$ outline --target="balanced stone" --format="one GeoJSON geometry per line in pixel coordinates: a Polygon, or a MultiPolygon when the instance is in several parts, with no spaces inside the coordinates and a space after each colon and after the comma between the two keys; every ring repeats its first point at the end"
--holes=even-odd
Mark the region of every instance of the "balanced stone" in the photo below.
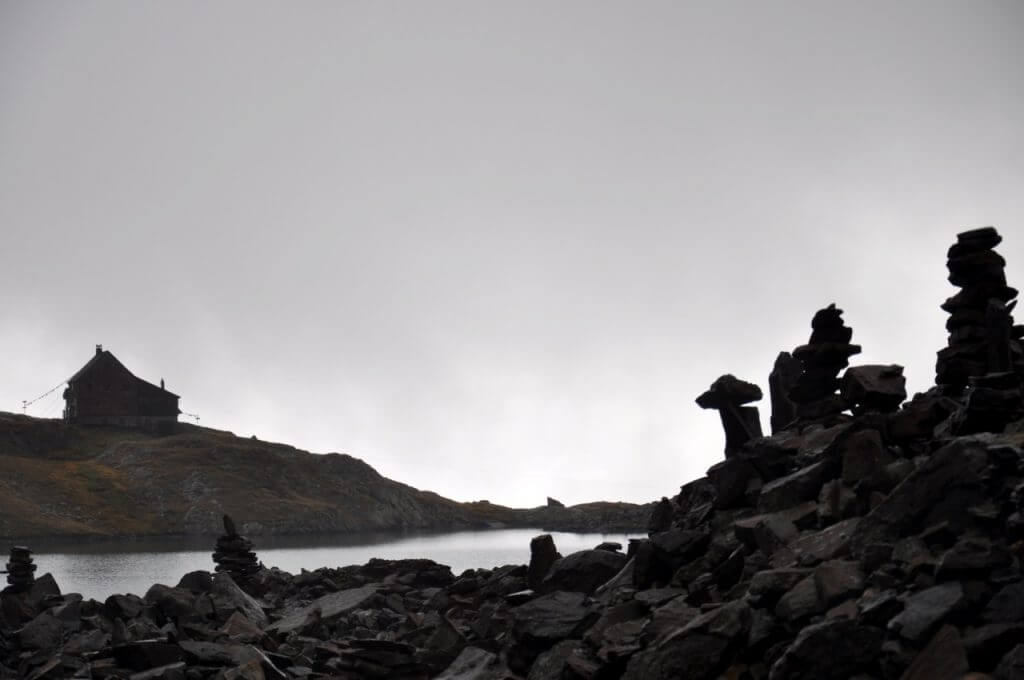
{"type": "Polygon", "coordinates": [[[762,399],[762,391],[757,385],[741,380],[730,374],[726,374],[716,379],[709,389],[698,397],[696,402],[701,408],[718,410],[726,436],[725,453],[727,458],[737,452],[747,441],[763,436],[757,407],[744,406],[744,404],[762,399]]]}

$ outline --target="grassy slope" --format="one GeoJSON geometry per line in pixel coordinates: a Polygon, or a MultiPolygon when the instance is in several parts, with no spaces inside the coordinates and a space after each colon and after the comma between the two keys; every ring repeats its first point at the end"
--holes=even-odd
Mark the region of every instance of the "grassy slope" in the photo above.
{"type": "Polygon", "coordinates": [[[255,534],[266,532],[294,533],[412,528],[443,529],[500,524],[582,529],[595,527],[640,529],[648,509],[628,504],[590,504],[562,510],[544,508],[517,510],[486,503],[463,504],[387,479],[361,460],[341,454],[314,455],[289,446],[236,437],[229,433],[182,424],[178,433],[165,438],[117,428],[79,428],[57,421],[0,413],[0,463],[5,473],[0,479],[0,536],[81,535],[219,534],[221,514],[232,514],[244,532],[255,534]]]}

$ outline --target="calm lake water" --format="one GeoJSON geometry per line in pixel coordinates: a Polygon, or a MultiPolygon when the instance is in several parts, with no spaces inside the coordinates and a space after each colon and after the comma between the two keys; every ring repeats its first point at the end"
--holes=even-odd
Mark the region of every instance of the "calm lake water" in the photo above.
{"type": "MultiPolygon", "coordinates": [[[[529,563],[529,540],[544,531],[532,529],[505,529],[434,534],[398,534],[390,533],[308,537],[258,536],[252,538],[259,559],[268,567],[275,566],[294,574],[306,569],[363,564],[373,557],[390,559],[425,558],[450,566],[456,576],[465,569],[529,563]]],[[[133,540],[74,541],[42,541],[26,542],[33,552],[38,574],[52,573],[63,592],[77,592],[88,598],[102,600],[114,593],[132,593],[142,596],[154,582],[174,586],[185,573],[196,570],[213,570],[212,554],[215,539],[148,538],[133,540]]],[[[562,555],[594,547],[604,541],[619,541],[625,550],[629,539],[642,534],[585,534],[550,532],[562,555]]]]}

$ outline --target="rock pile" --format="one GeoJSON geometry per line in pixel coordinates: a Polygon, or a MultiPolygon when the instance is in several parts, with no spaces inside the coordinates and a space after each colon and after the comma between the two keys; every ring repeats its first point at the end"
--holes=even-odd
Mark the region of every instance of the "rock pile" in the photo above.
{"type": "Polygon", "coordinates": [[[730,374],[726,374],[715,380],[707,391],[702,394],[695,401],[702,409],[713,409],[719,412],[726,438],[725,449],[725,457],[730,457],[749,441],[762,435],[758,408],[744,405],[762,398],[762,391],[757,385],[741,380],[730,374]]]}
{"type": "Polygon", "coordinates": [[[1013,372],[1024,377],[1024,354],[1020,341],[1024,334],[1024,326],[1014,326],[1011,314],[1018,291],[1007,285],[1004,269],[1006,261],[992,249],[1003,240],[994,228],[986,227],[958,234],[957,241],[948,251],[948,281],[961,290],[942,304],[942,309],[951,314],[945,326],[949,332],[948,346],[939,352],[936,365],[936,383],[946,387],[952,394],[959,394],[969,383],[970,378],[992,373],[1013,372]]]}
{"type": "MultiPolygon", "coordinates": [[[[23,593],[0,593],[0,677],[182,679],[298,678],[496,680],[614,679],[751,680],[1018,680],[1024,673],[1024,418],[1005,422],[1014,393],[1013,372],[985,373],[961,396],[936,387],[897,408],[897,371],[877,367],[849,377],[855,415],[845,416],[823,407],[768,437],[755,437],[657,507],[648,538],[632,539],[626,555],[608,544],[560,557],[549,534],[530,544],[530,564],[468,570],[459,575],[429,560],[372,560],[364,565],[289,574],[273,568],[251,572],[244,592],[227,572],[187,574],[176,587],[155,584],[143,597],[115,594],[102,603],[60,593],[46,574],[23,593]],[[974,433],[957,434],[966,419],[974,433]]],[[[805,357],[848,356],[849,338],[832,307],[819,342],[844,346],[829,355],[821,347],[805,357]]],[[[839,402],[833,367],[807,380],[819,404],[839,402]]]]}
{"type": "Polygon", "coordinates": [[[846,367],[850,356],[860,353],[860,346],[851,344],[852,329],[844,325],[841,309],[837,309],[834,303],[819,311],[812,318],[812,333],[807,344],[797,347],[792,354],[802,364],[802,370],[788,396],[796,404],[796,417],[804,419],[818,419],[838,414],[847,407],[838,393],[839,385],[838,374],[846,367]]]}
{"type": "Polygon", "coordinates": [[[239,535],[233,521],[228,515],[223,515],[223,522],[226,533],[217,539],[215,551],[212,558],[216,564],[215,571],[229,573],[237,583],[246,584],[252,575],[256,573],[261,567],[253,550],[253,543],[243,536],[239,535]]]}
{"type": "Polygon", "coordinates": [[[34,574],[37,568],[32,559],[31,552],[27,547],[19,546],[13,546],[10,551],[9,561],[6,565],[7,575],[8,591],[17,592],[28,590],[33,584],[35,580],[34,574]]]}

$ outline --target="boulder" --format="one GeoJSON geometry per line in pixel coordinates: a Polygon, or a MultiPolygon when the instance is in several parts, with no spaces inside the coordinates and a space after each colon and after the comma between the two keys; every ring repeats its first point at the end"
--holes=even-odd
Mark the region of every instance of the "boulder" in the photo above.
{"type": "Polygon", "coordinates": [[[889,621],[888,628],[902,637],[915,642],[922,642],[927,639],[937,627],[965,605],[966,601],[962,585],[954,581],[927,588],[906,598],[903,611],[889,621]]]}
{"type": "Polygon", "coordinates": [[[995,680],[1018,680],[1024,676],[1024,642],[1017,645],[1003,656],[998,665],[993,673],[995,680]]]}
{"type": "MultiPolygon", "coordinates": [[[[377,595],[378,585],[368,585],[362,587],[343,590],[324,595],[305,606],[291,611],[266,629],[271,632],[286,634],[298,631],[305,627],[311,617],[321,622],[329,622],[356,609],[364,606],[377,595]]],[[[219,574],[215,577],[215,581],[224,574],[219,574]]]]}
{"type": "Polygon", "coordinates": [[[509,669],[501,662],[496,654],[477,647],[466,647],[452,663],[435,678],[435,680],[507,680],[511,675],[509,669]]]}
{"type": "Polygon", "coordinates": [[[816,568],[814,574],[814,580],[818,595],[822,603],[826,608],[831,607],[846,599],[857,596],[865,589],[865,578],[856,562],[843,560],[830,560],[823,563],[816,568]]]}
{"type": "Polygon", "coordinates": [[[628,558],[623,553],[592,549],[574,553],[555,561],[541,584],[541,590],[546,592],[559,591],[573,591],[591,594],[620,571],[625,565],[628,558]]]}
{"type": "Polygon", "coordinates": [[[725,653],[729,646],[729,640],[716,635],[697,633],[672,635],[665,640],[632,656],[623,675],[623,680],[710,680],[717,677],[719,671],[725,664],[725,653]]]}
{"type": "Polygon", "coordinates": [[[880,629],[859,625],[856,621],[848,619],[832,619],[803,628],[777,661],[771,666],[769,680],[845,680],[873,667],[881,648],[884,635],[880,629]]]}
{"type": "Polygon", "coordinates": [[[772,480],[763,486],[759,495],[757,505],[759,512],[765,513],[779,511],[794,507],[805,501],[816,499],[824,483],[829,475],[829,465],[825,460],[800,469],[789,475],[772,480]]]}
{"type": "Polygon", "coordinates": [[[530,540],[530,558],[528,576],[528,583],[530,588],[535,589],[539,588],[541,583],[553,564],[561,557],[557,550],[551,534],[542,534],[530,540]]]}
{"type": "Polygon", "coordinates": [[[871,411],[889,413],[896,411],[906,398],[905,379],[903,375],[903,367],[898,365],[863,365],[848,368],[841,381],[841,395],[845,402],[851,406],[854,414],[858,414],[871,411]]]}
{"type": "Polygon", "coordinates": [[[537,598],[512,610],[515,635],[521,639],[542,644],[554,642],[581,634],[585,628],[584,624],[594,618],[591,609],[585,605],[586,597],[583,593],[578,592],[556,591],[537,598]]]}
{"type": "Polygon", "coordinates": [[[212,581],[211,598],[218,612],[222,612],[225,619],[232,613],[236,611],[240,612],[255,625],[266,626],[267,618],[262,606],[256,599],[241,590],[227,572],[221,572],[214,575],[212,581]]]}

